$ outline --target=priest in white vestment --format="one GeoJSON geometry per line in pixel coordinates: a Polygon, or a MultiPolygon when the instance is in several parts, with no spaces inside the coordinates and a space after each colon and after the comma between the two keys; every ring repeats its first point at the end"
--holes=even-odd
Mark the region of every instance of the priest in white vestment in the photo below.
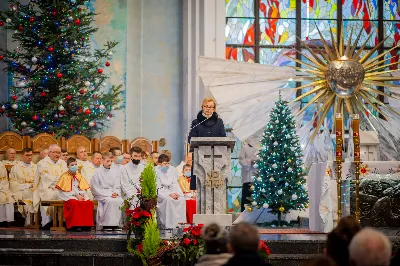
{"type": "MultiPolygon", "coordinates": [[[[101,153],[96,151],[92,153],[91,164],[85,164],[82,169],[81,172],[82,175],[90,185],[91,181],[91,180],[95,173],[97,169],[99,169],[101,165],[102,157],[101,153]]],[[[93,195],[89,189],[87,192],[90,199],[93,200],[93,195]]]]}
{"type": "Polygon", "coordinates": [[[164,229],[172,229],[177,227],[179,223],[186,223],[186,201],[183,194],[181,189],[178,183],[178,173],[175,168],[170,166],[170,160],[169,156],[165,154],[161,154],[158,159],[160,165],[156,168],[157,180],[158,198],[157,211],[158,219],[161,225],[160,227],[164,229]]]}
{"type": "Polygon", "coordinates": [[[96,220],[96,229],[99,230],[103,229],[106,230],[119,230],[122,225],[122,212],[120,208],[123,204],[120,175],[120,169],[111,169],[112,159],[112,154],[108,152],[103,154],[103,165],[97,170],[92,179],[90,184],[92,193],[94,197],[98,202],[96,220]]]}
{"type": "Polygon", "coordinates": [[[83,146],[81,146],[76,149],[77,162],[78,164],[79,173],[81,173],[81,169],[86,165],[90,165],[92,163],[88,160],[88,156],[86,148],[83,146]]]}
{"type": "Polygon", "coordinates": [[[3,223],[3,226],[8,226],[8,222],[14,221],[14,208],[13,203],[15,202],[10,191],[9,182],[6,168],[2,162],[0,162],[0,223],[3,223]]]}
{"type": "Polygon", "coordinates": [[[40,151],[39,156],[39,160],[42,160],[48,156],[49,150],[50,149],[44,148],[43,147],[40,151]]]}
{"type": "Polygon", "coordinates": [[[34,180],[36,172],[36,165],[32,161],[33,152],[31,148],[24,148],[22,151],[21,161],[12,167],[9,177],[10,189],[16,201],[22,200],[25,205],[18,205],[18,210],[22,215],[25,219],[25,225],[30,225],[30,213],[34,213],[33,206],[33,190],[34,180]]]}
{"type": "Polygon", "coordinates": [[[118,147],[111,147],[109,151],[112,155],[112,163],[111,167],[112,169],[116,168],[119,169],[123,161],[123,157],[121,149],[118,147]]]}
{"type": "MultiPolygon", "coordinates": [[[[121,166],[121,184],[123,195],[126,199],[130,198],[136,195],[140,189],[140,182],[139,180],[142,172],[145,167],[141,162],[141,154],[142,150],[138,147],[134,147],[130,150],[131,152],[131,158],[132,158],[131,162],[124,166],[121,166]]],[[[131,209],[134,209],[138,203],[138,199],[136,197],[131,200],[131,209]]]]}
{"type": "Polygon", "coordinates": [[[16,161],[16,152],[14,148],[8,148],[6,151],[5,156],[5,160],[3,160],[3,164],[6,165],[10,165],[14,166],[18,161],[17,159],[16,161]]]}
{"type": "MultiPolygon", "coordinates": [[[[65,161],[60,159],[61,155],[61,149],[57,144],[52,144],[49,148],[49,152],[47,157],[38,162],[35,177],[34,183],[33,202],[33,206],[36,213],[39,207],[40,201],[47,200],[59,200],[59,193],[56,187],[55,187],[61,175],[68,170],[65,161]]],[[[52,216],[53,208],[40,206],[40,210],[42,219],[41,223],[43,227],[44,226],[52,221],[52,216]]]]}

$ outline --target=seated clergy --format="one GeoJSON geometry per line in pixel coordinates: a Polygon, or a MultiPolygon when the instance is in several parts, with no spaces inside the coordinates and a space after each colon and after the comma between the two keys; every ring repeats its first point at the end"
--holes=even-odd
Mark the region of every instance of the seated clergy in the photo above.
{"type": "Polygon", "coordinates": [[[69,157],[68,151],[66,149],[62,149],[61,151],[62,155],[61,153],[61,159],[65,161],[66,163],[69,157]]]}
{"type": "Polygon", "coordinates": [[[25,225],[29,225],[30,221],[30,213],[34,213],[33,206],[33,193],[34,187],[33,187],[36,170],[36,165],[32,162],[32,158],[33,154],[32,149],[28,148],[24,148],[22,151],[21,161],[18,162],[11,170],[9,177],[10,185],[10,189],[13,194],[16,201],[21,200],[26,204],[24,205],[18,205],[18,211],[26,218],[25,225]]]}
{"type": "Polygon", "coordinates": [[[61,176],[57,183],[56,187],[59,191],[59,195],[60,199],[64,200],[64,217],[67,229],[73,228],[79,231],[82,229],[89,230],[94,226],[93,217],[93,204],[89,198],[88,193],[90,187],[87,181],[82,175],[78,173],[78,168],[76,158],[70,157],[67,162],[68,171],[61,176]]]}
{"type": "Polygon", "coordinates": [[[157,181],[158,197],[157,212],[159,221],[161,224],[161,228],[169,229],[176,228],[179,223],[186,223],[186,206],[185,199],[177,181],[178,177],[178,174],[175,168],[170,166],[170,158],[165,154],[161,154],[158,159],[159,165],[156,169],[157,181]]]}
{"type": "Polygon", "coordinates": [[[103,166],[96,171],[91,181],[91,190],[94,197],[98,201],[96,221],[97,221],[96,228],[99,230],[103,229],[106,230],[120,230],[119,228],[122,224],[122,212],[120,208],[123,204],[123,200],[121,196],[122,192],[121,193],[120,169],[111,169],[112,159],[112,155],[109,151],[102,155],[103,162],[103,166]]]}
{"type": "MultiPolygon", "coordinates": [[[[33,204],[35,212],[38,210],[40,201],[47,200],[59,200],[59,193],[56,187],[55,187],[58,181],[60,176],[68,170],[65,161],[60,159],[61,155],[61,149],[57,144],[52,144],[49,148],[48,156],[38,162],[34,181],[33,204]]],[[[41,222],[43,227],[49,227],[51,226],[53,207],[41,206],[40,209],[42,221],[41,222]]]]}
{"type": "Polygon", "coordinates": [[[0,164],[0,227],[8,227],[8,222],[14,221],[14,205],[13,207],[14,200],[10,191],[9,184],[8,176],[7,175],[7,171],[3,163],[1,161],[0,164]]]}
{"type": "Polygon", "coordinates": [[[14,148],[9,148],[6,150],[5,159],[4,161],[3,159],[3,164],[6,165],[15,165],[18,161],[16,159],[16,152],[14,148]]]}
{"type": "Polygon", "coordinates": [[[47,157],[49,152],[49,149],[45,148],[42,148],[40,151],[39,155],[39,159],[41,160],[47,157]]]}
{"type": "MultiPolygon", "coordinates": [[[[121,167],[121,185],[123,193],[126,198],[132,198],[130,197],[135,196],[140,188],[140,183],[139,179],[144,168],[144,165],[140,163],[142,149],[138,147],[134,147],[130,149],[131,154],[131,158],[132,158],[131,162],[126,165],[121,167]]],[[[133,198],[131,202],[131,208],[135,208],[137,203],[137,198],[133,198]]]]}
{"type": "MultiPolygon", "coordinates": [[[[89,184],[90,184],[91,180],[95,173],[97,169],[99,169],[101,165],[102,157],[101,153],[97,151],[96,151],[92,153],[91,164],[85,164],[82,169],[81,172],[82,176],[86,179],[89,184]]],[[[91,191],[92,190],[88,190],[88,195],[91,200],[93,200],[93,195],[91,191]]]]}
{"type": "Polygon", "coordinates": [[[123,157],[121,149],[118,147],[111,147],[109,151],[112,155],[112,163],[111,168],[118,168],[120,167],[122,162],[123,162],[123,157]]]}
{"type": "Polygon", "coordinates": [[[194,190],[190,190],[191,168],[192,167],[188,164],[184,165],[184,166],[182,170],[182,176],[179,177],[178,182],[179,185],[183,193],[186,200],[186,213],[187,223],[193,223],[193,215],[196,214],[196,191],[194,190]]]}
{"type": "Polygon", "coordinates": [[[89,159],[88,161],[88,156],[86,148],[83,146],[81,146],[76,149],[76,154],[79,172],[80,172],[84,165],[89,165],[90,163],[89,159]]]}

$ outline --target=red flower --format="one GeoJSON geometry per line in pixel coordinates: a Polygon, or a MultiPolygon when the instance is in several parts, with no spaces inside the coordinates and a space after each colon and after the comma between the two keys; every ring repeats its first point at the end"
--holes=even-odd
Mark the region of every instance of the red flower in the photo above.
{"type": "Polygon", "coordinates": [[[187,227],[183,229],[183,232],[187,232],[192,230],[192,226],[188,227],[187,227]]]}
{"type": "Polygon", "coordinates": [[[269,248],[265,243],[264,241],[260,240],[260,251],[266,252],[269,256],[270,254],[271,253],[269,248]]]}
{"type": "Polygon", "coordinates": [[[126,209],[125,213],[126,211],[126,216],[131,216],[133,212],[133,210],[127,209],[126,209]]]}
{"type": "Polygon", "coordinates": [[[137,207],[132,211],[135,212],[139,212],[141,210],[139,209],[141,208],[137,207]]]}
{"type": "Polygon", "coordinates": [[[138,212],[134,212],[132,216],[132,218],[136,219],[140,218],[140,213],[138,212]]]}
{"type": "Polygon", "coordinates": [[[201,235],[201,228],[196,227],[194,228],[193,228],[191,232],[193,236],[198,237],[201,235]]]}
{"type": "Polygon", "coordinates": [[[146,217],[150,218],[151,216],[151,214],[147,211],[145,210],[139,213],[142,214],[140,216],[146,217]]]}
{"type": "Polygon", "coordinates": [[[141,254],[143,251],[143,243],[140,243],[137,247],[138,250],[141,254]]]}
{"type": "Polygon", "coordinates": [[[193,241],[193,245],[197,245],[198,242],[197,239],[193,239],[192,243],[193,241]]]}
{"type": "Polygon", "coordinates": [[[189,238],[185,238],[183,241],[183,244],[187,246],[190,244],[191,240],[189,238]]]}

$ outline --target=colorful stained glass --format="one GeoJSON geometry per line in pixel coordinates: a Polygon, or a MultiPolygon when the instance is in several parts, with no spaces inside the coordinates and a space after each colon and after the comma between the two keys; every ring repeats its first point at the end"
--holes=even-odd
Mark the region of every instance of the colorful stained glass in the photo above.
{"type": "Polygon", "coordinates": [[[337,5],[336,0],[318,0],[320,1],[312,0],[302,0],[301,7],[301,15],[302,19],[336,19],[337,17],[337,5]]]}
{"type": "Polygon", "coordinates": [[[383,15],[384,20],[400,20],[400,13],[399,4],[398,0],[384,0],[383,15]]]}
{"type": "Polygon", "coordinates": [[[378,18],[378,8],[377,4],[378,0],[342,0],[343,6],[342,8],[343,12],[343,18],[348,19],[373,20],[377,20],[378,18]]]}
{"type": "Polygon", "coordinates": [[[344,33],[343,31],[345,41],[347,44],[348,39],[350,36],[351,29],[353,29],[352,40],[352,44],[354,43],[361,29],[363,31],[360,38],[358,42],[358,46],[361,46],[366,41],[369,36],[370,38],[367,44],[367,47],[373,47],[378,44],[377,26],[378,22],[376,21],[346,21],[348,20],[344,21],[344,33]]]}
{"type": "Polygon", "coordinates": [[[229,18],[225,30],[225,34],[226,44],[231,44],[254,45],[254,19],[249,19],[229,18]]]}
{"type": "Polygon", "coordinates": [[[254,48],[252,47],[237,47],[227,46],[226,49],[226,59],[229,59],[237,61],[250,62],[255,62],[255,57],[254,48]]]}
{"type": "Polygon", "coordinates": [[[336,36],[337,28],[337,21],[335,20],[302,20],[301,23],[301,39],[304,40],[319,40],[321,39],[318,30],[319,29],[322,34],[322,35],[326,41],[331,39],[330,33],[330,29],[331,27],[334,34],[334,36],[336,36]]]}
{"type": "Polygon", "coordinates": [[[397,22],[393,21],[385,21],[384,24],[384,37],[388,36],[384,44],[385,47],[390,48],[398,44],[399,44],[400,38],[400,21],[397,22]]]}
{"type": "Polygon", "coordinates": [[[254,1],[256,0],[226,0],[226,16],[229,17],[254,17],[254,1]]]}
{"type": "Polygon", "coordinates": [[[227,212],[230,213],[237,212],[241,212],[241,200],[242,188],[240,187],[235,187],[231,188],[228,188],[227,193],[227,212]]]}
{"type": "Polygon", "coordinates": [[[275,48],[262,48],[261,47],[259,57],[260,55],[260,63],[262,64],[266,64],[280,66],[294,66],[295,64],[292,60],[288,59],[285,55],[293,57],[295,57],[295,50],[291,49],[275,48]]]}
{"type": "Polygon", "coordinates": [[[262,19],[262,17],[267,18],[296,18],[296,0],[260,0],[259,13],[259,15],[262,19]]]}
{"type": "Polygon", "coordinates": [[[292,19],[260,19],[260,31],[261,35],[259,45],[294,45],[296,41],[296,20],[292,19]]]}
{"type": "Polygon", "coordinates": [[[231,159],[231,175],[232,176],[228,177],[228,186],[241,186],[242,183],[241,172],[242,167],[241,166],[238,159],[237,158],[235,159],[231,159]]]}

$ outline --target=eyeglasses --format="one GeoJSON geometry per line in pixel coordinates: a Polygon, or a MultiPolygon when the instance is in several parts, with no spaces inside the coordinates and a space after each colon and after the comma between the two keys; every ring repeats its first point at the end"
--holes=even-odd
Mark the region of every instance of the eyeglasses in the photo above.
{"type": "Polygon", "coordinates": [[[214,106],[207,106],[203,105],[203,108],[208,109],[213,109],[216,107],[214,106]]]}

